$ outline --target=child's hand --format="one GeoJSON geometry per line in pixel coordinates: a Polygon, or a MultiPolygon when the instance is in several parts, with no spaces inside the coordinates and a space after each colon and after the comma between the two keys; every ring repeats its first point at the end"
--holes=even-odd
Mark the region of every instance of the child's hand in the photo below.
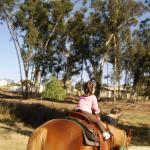
{"type": "Polygon", "coordinates": [[[100,119],[100,118],[99,114],[95,114],[95,116],[96,116],[99,121],[100,119]]]}

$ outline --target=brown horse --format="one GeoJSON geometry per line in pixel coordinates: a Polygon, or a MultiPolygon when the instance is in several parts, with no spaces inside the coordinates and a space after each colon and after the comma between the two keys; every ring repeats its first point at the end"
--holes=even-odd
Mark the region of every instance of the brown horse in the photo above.
{"type": "MultiPolygon", "coordinates": [[[[52,120],[47,122],[42,125],[38,128],[37,128],[29,139],[27,147],[27,150],[99,150],[99,147],[93,146],[87,146],[83,144],[83,136],[81,128],[75,123],[69,120],[65,119],[54,119],[52,120]]],[[[112,147],[117,150],[118,147],[118,150],[120,145],[121,145],[126,149],[128,148],[128,144],[129,142],[128,137],[124,131],[114,127],[113,126],[104,124],[105,127],[110,130],[110,131],[113,135],[113,138],[109,141],[111,142],[100,141],[101,144],[106,143],[104,144],[108,144],[107,147],[103,148],[105,147],[101,146],[101,150],[109,150],[111,146],[112,147]]]]}

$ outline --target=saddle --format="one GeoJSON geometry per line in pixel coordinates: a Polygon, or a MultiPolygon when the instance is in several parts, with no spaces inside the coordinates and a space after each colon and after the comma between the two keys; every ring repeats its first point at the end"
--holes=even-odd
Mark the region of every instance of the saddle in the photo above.
{"type": "Polygon", "coordinates": [[[104,141],[103,138],[103,137],[100,131],[96,126],[95,124],[91,122],[87,116],[81,112],[72,111],[67,114],[67,119],[68,119],[74,122],[78,125],[79,125],[82,130],[84,140],[84,144],[86,145],[93,146],[99,146],[101,150],[105,150],[105,147],[108,141],[104,141]]]}

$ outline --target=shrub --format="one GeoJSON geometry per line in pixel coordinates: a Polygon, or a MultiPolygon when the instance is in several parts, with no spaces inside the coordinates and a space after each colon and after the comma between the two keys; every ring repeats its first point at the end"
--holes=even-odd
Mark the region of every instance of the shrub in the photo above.
{"type": "Polygon", "coordinates": [[[62,85],[61,81],[57,80],[57,79],[56,77],[52,77],[51,80],[49,80],[46,84],[45,89],[42,94],[42,97],[48,99],[50,99],[58,101],[63,101],[66,96],[66,91],[62,86],[62,85]]]}

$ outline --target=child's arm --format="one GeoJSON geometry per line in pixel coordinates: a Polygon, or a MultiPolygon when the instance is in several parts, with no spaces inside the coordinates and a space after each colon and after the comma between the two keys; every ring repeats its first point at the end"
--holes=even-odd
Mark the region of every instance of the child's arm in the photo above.
{"type": "Polygon", "coordinates": [[[92,99],[93,97],[92,110],[94,114],[99,114],[100,112],[98,105],[97,99],[95,95],[93,95],[92,99]]]}

